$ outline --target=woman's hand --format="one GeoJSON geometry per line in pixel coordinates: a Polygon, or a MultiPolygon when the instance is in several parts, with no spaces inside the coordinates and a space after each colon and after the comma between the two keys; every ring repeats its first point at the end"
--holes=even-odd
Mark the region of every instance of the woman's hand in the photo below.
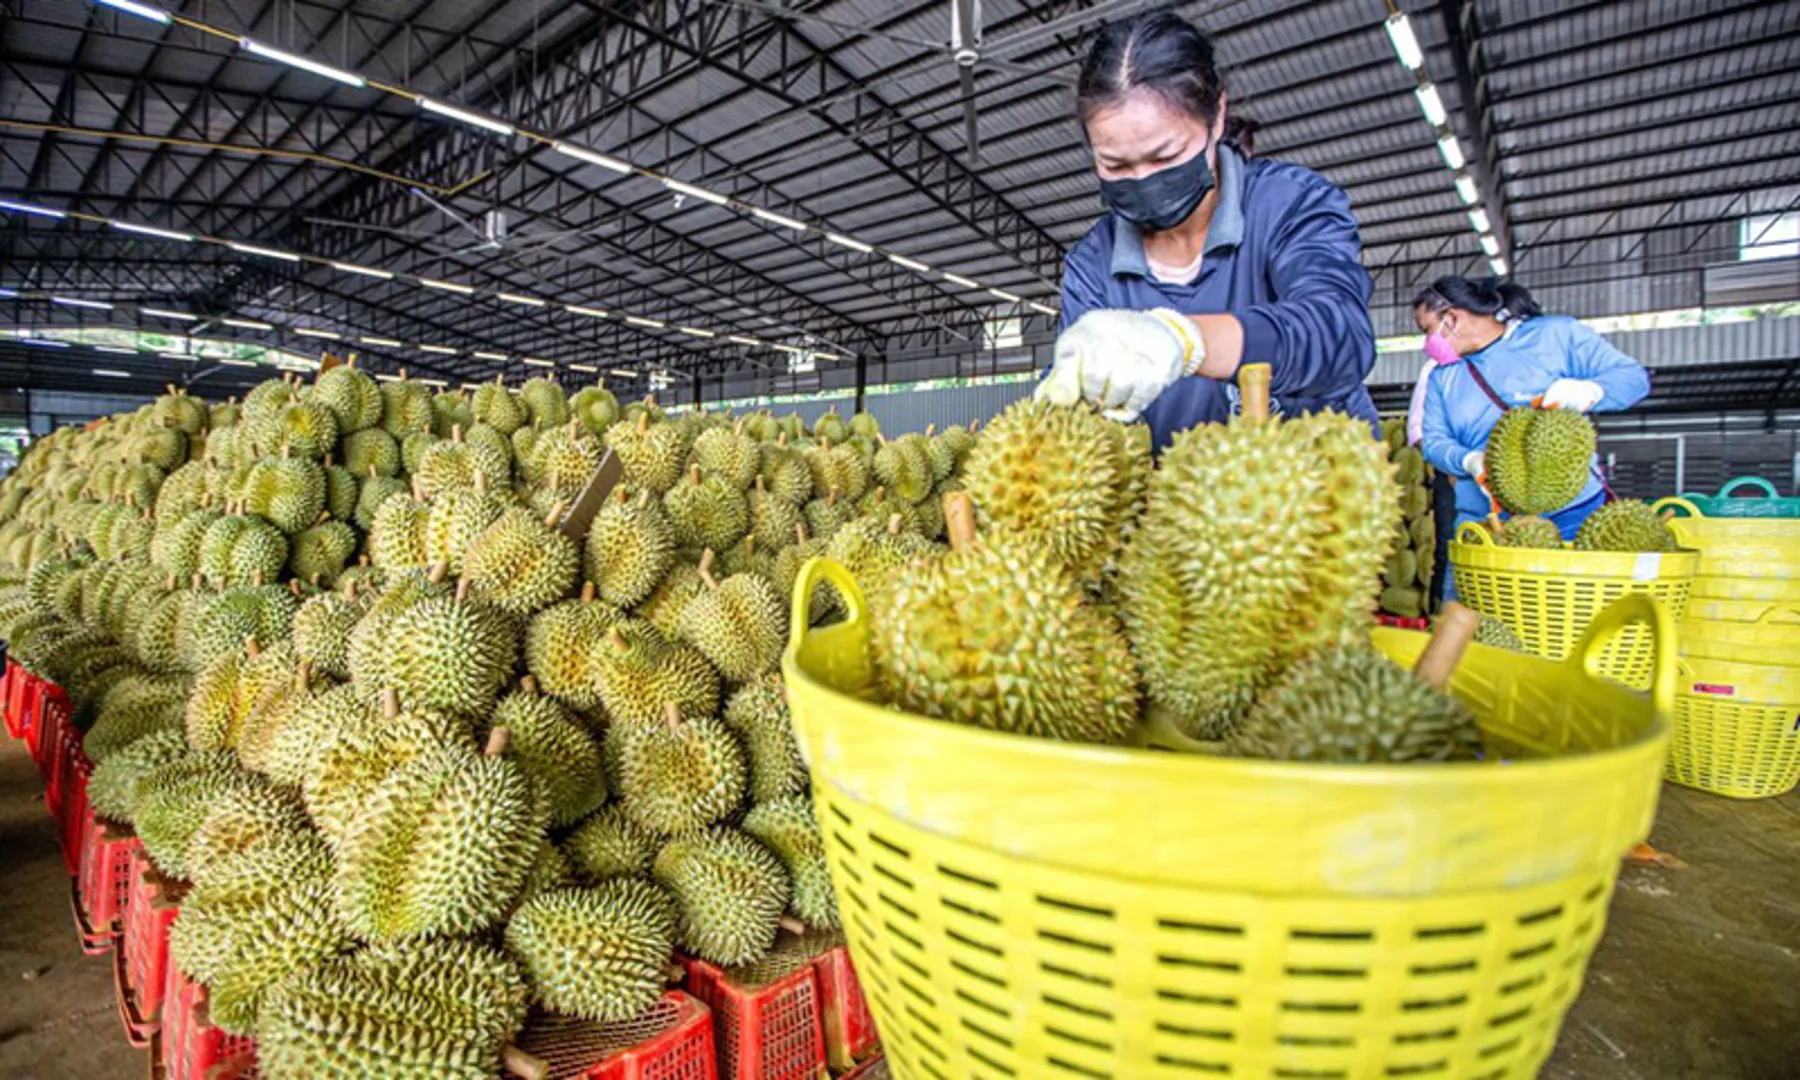
{"type": "Polygon", "coordinates": [[[1553,381],[1542,395],[1543,408],[1571,410],[1586,413],[1598,405],[1605,395],[1604,389],[1594,381],[1563,378],[1553,381]]]}
{"type": "Polygon", "coordinates": [[[1084,399],[1100,407],[1109,419],[1132,423],[1162,392],[1180,378],[1198,371],[1206,351],[1200,331],[1189,318],[1169,309],[1138,311],[1122,309],[1100,309],[1087,312],[1057,339],[1051,373],[1038,387],[1034,397],[1066,407],[1084,399]]]}

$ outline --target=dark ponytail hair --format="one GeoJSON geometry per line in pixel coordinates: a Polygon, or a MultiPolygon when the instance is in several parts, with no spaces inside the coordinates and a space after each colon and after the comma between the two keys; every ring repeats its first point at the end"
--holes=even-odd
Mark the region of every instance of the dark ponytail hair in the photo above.
{"type": "Polygon", "coordinates": [[[1115,104],[1140,88],[1154,94],[1165,103],[1210,126],[1218,119],[1224,85],[1215,61],[1213,42],[1208,35],[1170,10],[1159,9],[1107,24],[1098,33],[1083,61],[1077,84],[1077,116],[1084,124],[1096,110],[1115,104]]]}
{"type": "Polygon", "coordinates": [[[1528,318],[1544,314],[1543,310],[1523,285],[1494,276],[1476,279],[1446,275],[1437,279],[1414,299],[1414,308],[1437,313],[1453,308],[1503,320],[1528,318]]]}

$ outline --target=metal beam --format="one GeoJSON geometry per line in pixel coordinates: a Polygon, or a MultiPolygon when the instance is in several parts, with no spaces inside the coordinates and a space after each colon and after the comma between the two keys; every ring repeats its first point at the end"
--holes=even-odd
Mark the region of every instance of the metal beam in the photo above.
{"type": "Polygon", "coordinates": [[[1511,262],[1513,251],[1510,212],[1505,192],[1505,176],[1501,166],[1492,105],[1488,93],[1488,75],[1481,45],[1483,29],[1475,0],[1439,0],[1439,8],[1446,30],[1466,128],[1466,137],[1472,152],[1466,156],[1468,167],[1479,187],[1483,207],[1503,256],[1511,262]]]}

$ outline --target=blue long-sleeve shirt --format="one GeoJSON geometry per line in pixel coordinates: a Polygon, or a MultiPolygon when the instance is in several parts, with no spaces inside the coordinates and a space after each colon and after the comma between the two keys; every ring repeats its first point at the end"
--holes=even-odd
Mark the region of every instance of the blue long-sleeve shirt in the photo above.
{"type": "MultiPolygon", "coordinates": [[[[1233,314],[1243,326],[1243,363],[1271,363],[1273,407],[1297,414],[1332,408],[1376,423],[1377,414],[1364,384],[1374,360],[1374,335],[1368,309],[1373,283],[1359,261],[1360,237],[1345,194],[1336,186],[1304,167],[1266,159],[1245,160],[1227,145],[1219,147],[1218,198],[1208,230],[1199,274],[1190,284],[1170,284],[1151,277],[1139,230],[1114,214],[1099,221],[1066,257],[1062,292],[1063,329],[1094,308],[1173,309],[1186,314],[1233,314]]],[[[1205,378],[1187,378],[1166,390],[1144,414],[1159,452],[1181,429],[1228,419],[1236,401],[1235,385],[1205,378]]]]}
{"type": "MultiPolygon", "coordinates": [[[[1514,325],[1501,339],[1458,363],[1440,366],[1431,373],[1424,414],[1422,452],[1432,465],[1455,478],[1456,504],[1459,520],[1485,518],[1490,508],[1488,497],[1463,467],[1463,459],[1473,451],[1484,450],[1489,434],[1502,413],[1473,379],[1468,369],[1474,364],[1508,407],[1527,405],[1559,378],[1594,381],[1605,393],[1593,412],[1620,411],[1640,402],[1649,391],[1649,374],[1639,362],[1616,349],[1598,334],[1567,316],[1538,316],[1514,325]]],[[[1570,506],[1593,501],[1602,492],[1596,459],[1587,484],[1570,506]]]]}

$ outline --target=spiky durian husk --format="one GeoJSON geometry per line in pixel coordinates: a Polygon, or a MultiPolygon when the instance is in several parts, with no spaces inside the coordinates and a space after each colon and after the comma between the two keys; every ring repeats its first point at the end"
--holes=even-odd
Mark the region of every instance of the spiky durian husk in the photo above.
{"type": "Polygon", "coordinates": [[[350,633],[365,611],[364,605],[337,592],[326,592],[309,598],[296,610],[292,623],[292,641],[295,654],[299,659],[311,662],[314,671],[321,675],[342,679],[349,677],[348,658],[348,641],[350,633]]]}
{"type": "Polygon", "coordinates": [[[656,880],[675,896],[680,912],[679,940],[686,950],[720,965],[745,964],[760,957],[774,943],[781,914],[789,903],[791,887],[785,868],[771,851],[745,833],[725,826],[717,826],[671,839],[657,855],[653,869],[656,880]]]}
{"type": "Polygon", "coordinates": [[[1596,446],[1596,431],[1586,416],[1570,410],[1514,408],[1501,415],[1490,432],[1485,453],[1488,486],[1504,507],[1513,513],[1542,514],[1561,509],[1575,499],[1586,483],[1596,446]]]}
{"type": "Polygon", "coordinates": [[[183,733],[178,727],[166,727],[135,740],[95,765],[88,782],[88,800],[97,817],[103,820],[126,825],[132,822],[133,789],[138,779],[162,765],[187,755],[190,751],[183,733]]]}
{"type": "Polygon", "coordinates": [[[472,728],[467,721],[441,711],[409,710],[390,717],[347,694],[336,699],[339,708],[335,725],[320,734],[308,767],[303,770],[300,785],[307,811],[325,838],[335,846],[343,841],[372,791],[394,771],[434,749],[471,746],[472,728]]]}
{"type": "Polygon", "coordinates": [[[641,419],[612,424],[603,436],[605,442],[618,456],[625,470],[625,482],[634,490],[647,490],[660,497],[681,479],[684,451],[681,432],[673,425],[664,423],[651,423],[647,416],[641,419]]]}
{"type": "Polygon", "coordinates": [[[1559,548],[1563,546],[1563,538],[1557,526],[1548,519],[1535,515],[1519,515],[1507,519],[1493,538],[1496,544],[1503,547],[1520,548],[1559,548]]]}
{"type": "Polygon", "coordinates": [[[718,476],[705,476],[696,465],[688,477],[669,489],[662,499],[676,545],[683,547],[725,549],[737,543],[747,532],[750,524],[749,509],[741,488],[734,487],[718,476]]]}
{"type": "Polygon", "coordinates": [[[1660,552],[1675,550],[1674,537],[1663,521],[1649,505],[1639,500],[1620,500],[1603,505],[1593,512],[1581,526],[1573,545],[1579,551],[1660,552]]]}
{"type": "Polygon", "coordinates": [[[407,706],[470,714],[478,713],[490,706],[512,671],[518,655],[517,629],[512,619],[500,610],[480,601],[431,596],[403,609],[387,624],[388,646],[382,659],[380,684],[366,688],[369,693],[392,687],[407,706]]]}
{"type": "Polygon", "coordinates": [[[599,748],[587,730],[568,708],[547,695],[526,689],[507,694],[494,709],[488,727],[506,729],[510,736],[505,753],[520,766],[541,797],[552,827],[558,828],[574,824],[598,808],[606,800],[608,793],[599,748]]]}
{"type": "Polygon", "coordinates": [[[774,852],[788,870],[793,885],[789,911],[813,929],[837,929],[840,920],[822,839],[810,799],[804,795],[792,795],[760,803],[752,808],[743,820],[743,830],[774,852]]]}
{"type": "Polygon", "coordinates": [[[672,704],[686,717],[714,716],[719,700],[719,674],[700,652],[685,643],[668,639],[646,621],[623,618],[608,630],[604,644],[594,652],[590,674],[595,692],[615,724],[639,724],[659,722],[672,704]]]}
{"type": "Polygon", "coordinates": [[[660,502],[653,501],[646,492],[636,498],[622,497],[609,503],[595,517],[584,543],[584,564],[586,575],[597,587],[600,598],[613,605],[628,608],[648,598],[673,565],[677,546],[674,528],[660,502]]]}
{"type": "Polygon", "coordinates": [[[661,843],[659,836],[637,825],[617,802],[602,808],[576,827],[562,842],[562,847],[579,881],[589,885],[613,878],[637,876],[647,877],[661,843]]]}
{"type": "Polygon", "coordinates": [[[485,600],[514,615],[527,616],[570,594],[580,569],[580,555],[574,541],[544,522],[528,507],[514,507],[500,516],[472,543],[464,557],[464,573],[472,597],[485,600]]]}
{"type": "Polygon", "coordinates": [[[583,428],[591,434],[602,435],[621,417],[620,408],[615,396],[601,386],[583,388],[569,398],[569,414],[582,424],[583,428]]]}
{"type": "Polygon", "coordinates": [[[554,890],[529,899],[510,920],[505,931],[506,948],[519,963],[533,989],[535,997],[546,1009],[601,1022],[629,1019],[655,1003],[663,992],[664,970],[673,947],[676,925],[673,902],[660,887],[640,879],[619,879],[593,887],[554,890]]]}
{"type": "Polygon", "coordinates": [[[791,718],[780,673],[770,673],[738,688],[728,700],[723,715],[724,723],[736,733],[744,749],[749,765],[749,796],[753,802],[761,803],[805,792],[808,781],[808,770],[793,733],[791,718]]]}
{"type": "Polygon", "coordinates": [[[545,691],[578,709],[590,709],[600,702],[590,673],[591,655],[604,645],[606,632],[620,617],[616,609],[588,598],[563,601],[535,614],[527,625],[523,648],[525,666],[545,691]]]}
{"type": "Polygon", "coordinates": [[[379,428],[368,428],[344,436],[340,447],[343,466],[352,475],[359,478],[374,475],[391,477],[400,473],[402,462],[399,445],[391,434],[379,428]]]}
{"type": "Polygon", "coordinates": [[[506,507],[498,496],[485,491],[468,489],[445,491],[432,499],[425,509],[422,532],[423,565],[444,564],[452,577],[463,574],[465,555],[477,538],[502,515],[506,507]]]}
{"type": "Polygon", "coordinates": [[[786,644],[788,628],[785,606],[767,579],[755,574],[739,573],[705,589],[687,602],[678,621],[682,636],[702,652],[728,681],[746,682],[774,668],[786,644]]]}
{"type": "Polygon", "coordinates": [[[230,750],[189,754],[160,766],[139,778],[133,789],[133,823],[147,855],[162,873],[178,878],[187,878],[186,856],[189,840],[214,802],[234,790],[265,785],[266,781],[242,768],[230,750]]]}
{"type": "Polygon", "coordinates": [[[823,439],[808,454],[808,464],[812,474],[815,492],[830,492],[836,488],[840,498],[855,501],[865,494],[869,486],[869,471],[860,455],[851,447],[832,444],[833,440],[823,439]]]}
{"type": "Polygon", "coordinates": [[[483,384],[476,388],[470,404],[471,413],[477,424],[485,424],[504,436],[509,436],[530,419],[527,409],[512,392],[499,382],[483,384]]]}
{"type": "Polygon", "coordinates": [[[677,835],[720,822],[739,807],[747,787],[747,766],[744,753],[731,729],[713,719],[671,720],[639,725],[616,724],[608,731],[609,751],[617,762],[626,816],[643,828],[662,835],[677,835]]]}

